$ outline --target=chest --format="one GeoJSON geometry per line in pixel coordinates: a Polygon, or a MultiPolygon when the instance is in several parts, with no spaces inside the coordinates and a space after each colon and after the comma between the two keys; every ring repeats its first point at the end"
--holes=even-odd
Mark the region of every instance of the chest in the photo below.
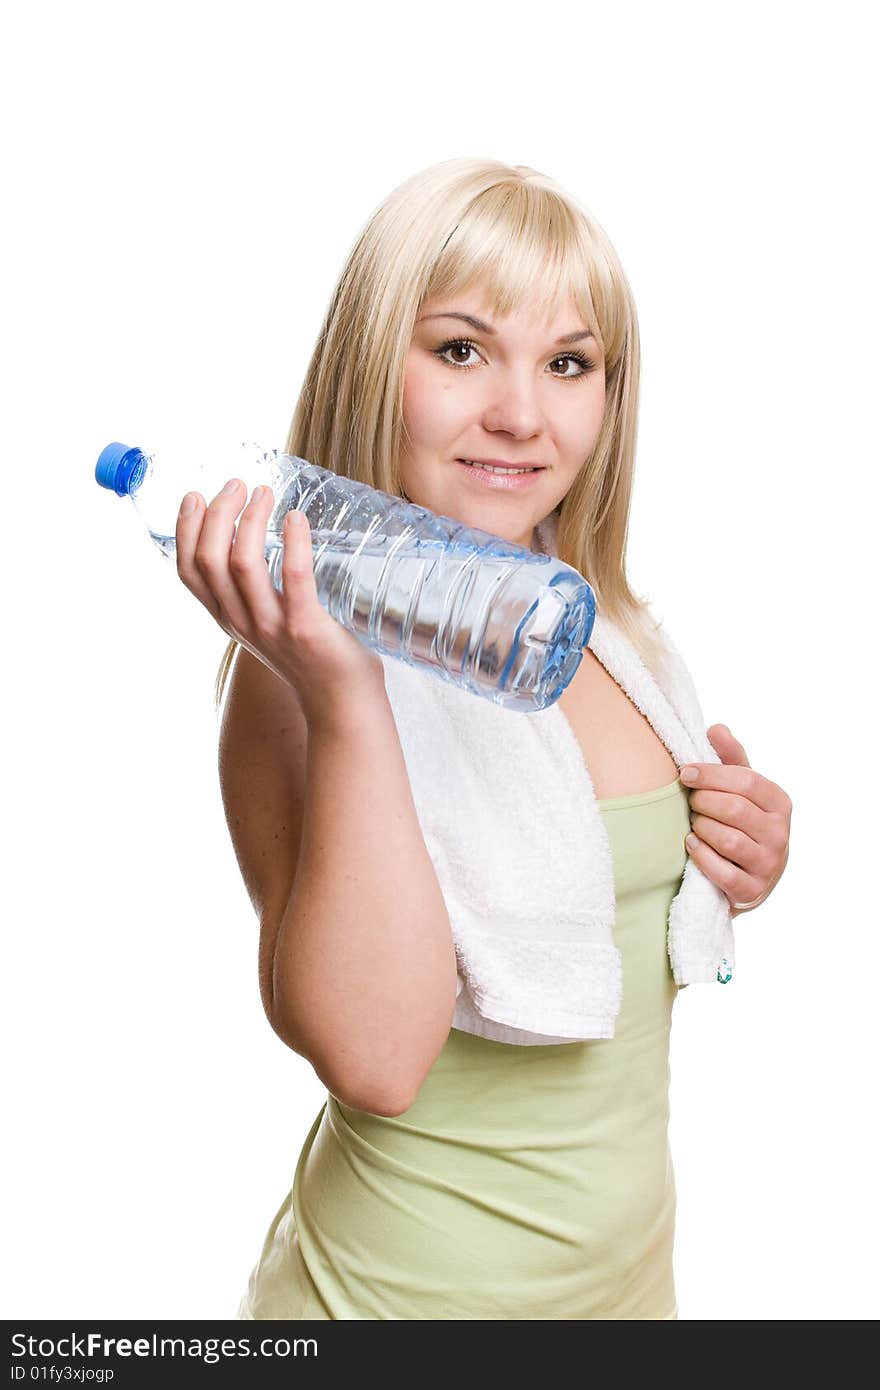
{"type": "Polygon", "coordinates": [[[652,790],[667,785],[676,779],[678,771],[675,761],[647,719],[592,652],[586,647],[578,670],[557,703],[568,722],[581,750],[597,799],[602,800],[652,790]]]}

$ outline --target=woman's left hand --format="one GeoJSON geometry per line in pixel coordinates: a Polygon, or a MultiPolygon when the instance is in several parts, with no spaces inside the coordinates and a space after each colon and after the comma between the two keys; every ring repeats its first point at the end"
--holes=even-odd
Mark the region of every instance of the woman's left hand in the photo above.
{"type": "Polygon", "coordinates": [[[780,879],[787,864],[792,803],[783,789],[751,769],[744,749],[725,725],[715,724],[706,732],[722,763],[699,763],[687,765],[696,769],[696,778],[687,779],[684,766],[680,774],[682,782],[690,788],[691,827],[696,839],[686,847],[699,868],[726,894],[731,905],[731,916],[755,908],[767,898],[780,879]]]}

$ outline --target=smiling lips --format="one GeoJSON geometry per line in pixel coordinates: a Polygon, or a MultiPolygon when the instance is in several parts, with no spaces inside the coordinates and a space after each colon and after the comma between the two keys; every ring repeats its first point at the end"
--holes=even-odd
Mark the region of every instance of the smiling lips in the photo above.
{"type": "Polygon", "coordinates": [[[457,462],[473,465],[474,464],[490,468],[507,470],[526,471],[541,470],[543,466],[528,462],[524,463],[515,463],[504,460],[496,459],[458,459],[457,462]]]}
{"type": "Polygon", "coordinates": [[[544,471],[543,467],[525,464],[511,465],[500,461],[483,464],[479,461],[468,461],[458,458],[457,465],[466,471],[471,482],[478,487],[499,491],[514,491],[525,490],[536,484],[539,472],[544,471]],[[496,468],[505,471],[495,471],[496,468]]]}

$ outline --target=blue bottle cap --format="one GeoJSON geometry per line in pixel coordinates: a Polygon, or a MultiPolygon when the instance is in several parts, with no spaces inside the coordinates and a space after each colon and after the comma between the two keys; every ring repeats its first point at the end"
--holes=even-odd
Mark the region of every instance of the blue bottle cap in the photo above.
{"type": "Polygon", "coordinates": [[[98,459],[95,471],[96,481],[103,487],[114,490],[118,496],[125,496],[136,490],[141,480],[146,462],[146,458],[141,449],[118,442],[114,442],[107,445],[102,451],[98,459]]]}

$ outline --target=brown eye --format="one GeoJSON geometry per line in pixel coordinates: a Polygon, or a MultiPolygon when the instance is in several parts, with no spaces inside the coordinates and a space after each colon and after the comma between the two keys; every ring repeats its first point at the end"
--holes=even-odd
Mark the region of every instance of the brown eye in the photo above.
{"type": "Polygon", "coordinates": [[[561,379],[568,380],[577,380],[589,374],[595,367],[595,363],[580,353],[575,352],[561,355],[552,360],[555,363],[563,363],[571,361],[576,363],[580,366],[581,370],[575,374],[569,374],[561,375],[561,379]]]}
{"type": "Polygon", "coordinates": [[[443,355],[455,349],[463,349],[466,354],[471,351],[477,352],[477,346],[469,340],[455,339],[457,340],[449,340],[434,350],[434,354],[451,365],[468,369],[474,364],[460,361],[456,362],[451,362],[443,355]]]}
{"type": "MultiPolygon", "coordinates": [[[[434,355],[447,364],[460,370],[471,370],[477,362],[452,361],[445,354],[455,351],[462,351],[466,357],[470,352],[479,353],[479,348],[471,340],[461,339],[447,340],[433,351],[434,355]]],[[[560,363],[574,362],[582,369],[576,373],[551,372],[562,380],[579,380],[594,370],[596,364],[579,352],[572,352],[560,355],[551,360],[550,367],[560,363]]]]}

